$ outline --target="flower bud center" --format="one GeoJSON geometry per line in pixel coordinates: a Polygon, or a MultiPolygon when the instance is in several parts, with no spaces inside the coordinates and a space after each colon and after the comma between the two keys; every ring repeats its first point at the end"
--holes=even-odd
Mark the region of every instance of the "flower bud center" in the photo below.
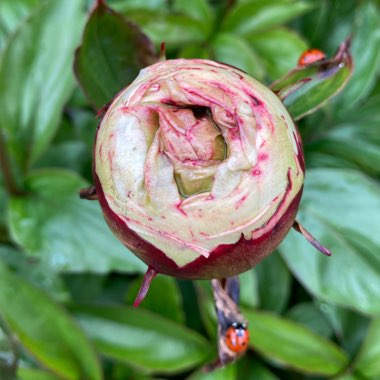
{"type": "Polygon", "coordinates": [[[217,167],[226,157],[226,144],[220,130],[212,118],[210,109],[206,107],[167,107],[163,113],[159,111],[161,142],[163,143],[161,148],[173,164],[175,179],[180,193],[182,197],[186,198],[194,194],[210,191],[212,186],[214,173],[217,167]]]}

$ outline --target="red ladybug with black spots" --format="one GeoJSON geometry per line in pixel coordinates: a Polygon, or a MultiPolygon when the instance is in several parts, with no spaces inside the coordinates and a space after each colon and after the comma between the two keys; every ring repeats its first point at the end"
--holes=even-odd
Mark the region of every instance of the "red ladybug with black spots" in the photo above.
{"type": "Polygon", "coordinates": [[[235,322],[226,330],[225,337],[225,341],[228,348],[232,351],[236,353],[242,353],[247,350],[248,346],[249,338],[249,331],[246,324],[242,323],[235,322]]]}
{"type": "Polygon", "coordinates": [[[313,48],[304,52],[300,57],[298,61],[298,66],[303,67],[326,59],[326,56],[324,52],[318,49],[313,48]]]}

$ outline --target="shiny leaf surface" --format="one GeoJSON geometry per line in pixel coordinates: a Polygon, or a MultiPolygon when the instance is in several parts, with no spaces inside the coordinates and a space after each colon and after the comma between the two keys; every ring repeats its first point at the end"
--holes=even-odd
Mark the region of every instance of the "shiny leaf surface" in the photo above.
{"type": "Polygon", "coordinates": [[[223,30],[243,35],[251,34],[257,32],[269,29],[287,22],[296,17],[312,9],[313,5],[305,1],[300,1],[284,0],[276,1],[258,0],[258,1],[242,3],[233,8],[224,21],[222,26],[223,30]]]}
{"type": "Polygon", "coordinates": [[[257,276],[259,302],[260,308],[277,312],[282,312],[286,306],[290,296],[291,290],[291,275],[284,262],[277,251],[256,266],[254,270],[257,276]]]}
{"type": "Polygon", "coordinates": [[[107,272],[113,269],[128,272],[141,272],[145,271],[145,265],[119,243],[107,227],[97,202],[79,199],[79,189],[88,186],[87,182],[72,172],[61,170],[43,170],[35,173],[28,177],[26,184],[28,192],[27,196],[13,198],[10,203],[10,225],[13,238],[22,246],[29,255],[39,257],[54,270],[107,272]]]}
{"type": "Polygon", "coordinates": [[[332,169],[315,169],[309,171],[306,180],[304,193],[297,218],[308,229],[326,246],[334,253],[329,259],[319,254],[296,232],[289,233],[279,249],[292,272],[308,290],[320,299],[347,306],[365,313],[377,315],[380,311],[380,305],[378,293],[380,286],[380,258],[378,254],[380,246],[380,236],[379,232],[380,220],[380,195],[379,186],[359,172],[346,170],[332,169]]]}
{"type": "Polygon", "coordinates": [[[77,51],[75,61],[75,73],[82,87],[93,105],[99,108],[111,101],[116,94],[134,80],[141,69],[155,62],[157,58],[151,42],[141,31],[138,27],[119,14],[109,8],[104,2],[100,1],[92,12],[87,22],[84,32],[81,46],[77,51]]]}
{"type": "Polygon", "coordinates": [[[248,319],[251,333],[250,346],[256,351],[268,359],[276,363],[279,363],[288,368],[292,368],[300,372],[311,374],[328,375],[332,375],[336,374],[345,368],[348,363],[348,357],[334,343],[312,332],[301,325],[265,312],[249,310],[244,310],[245,315],[248,319]]]}
{"type": "Polygon", "coordinates": [[[259,57],[251,47],[249,43],[242,38],[233,34],[224,33],[218,35],[216,39],[213,42],[212,47],[215,60],[234,66],[244,71],[258,79],[262,79],[264,74],[262,63],[259,57]]]}
{"type": "Polygon", "coordinates": [[[6,267],[0,261],[0,314],[25,348],[40,362],[63,379],[72,380],[83,378],[90,380],[101,380],[102,376],[99,363],[91,346],[79,328],[61,307],[50,299],[45,294],[22,279],[10,273],[6,267]]]}
{"type": "Polygon", "coordinates": [[[372,322],[369,329],[359,354],[354,364],[355,368],[359,373],[367,378],[376,378],[380,376],[380,360],[379,362],[380,354],[380,319],[376,317],[372,322]]]}
{"type": "Polygon", "coordinates": [[[73,53],[78,41],[83,19],[82,5],[80,1],[71,0],[66,2],[56,1],[46,1],[28,18],[20,25],[4,51],[0,65],[0,126],[7,142],[7,151],[22,172],[26,171],[31,163],[44,151],[54,135],[58,126],[63,106],[73,89],[74,83],[71,67],[73,59],[73,53]],[[67,28],[68,23],[71,27],[67,28]]]}
{"type": "Polygon", "coordinates": [[[259,34],[255,33],[251,36],[246,37],[248,41],[263,63],[269,77],[273,80],[280,78],[296,66],[299,57],[307,48],[307,44],[303,38],[292,30],[282,27],[269,30],[259,34]]]}
{"type": "Polygon", "coordinates": [[[209,346],[206,340],[197,333],[158,315],[144,310],[130,307],[76,307],[77,320],[84,330],[91,338],[100,352],[109,357],[128,363],[133,367],[142,368],[148,371],[157,371],[161,373],[172,373],[191,368],[203,362],[209,356],[209,346]]]}

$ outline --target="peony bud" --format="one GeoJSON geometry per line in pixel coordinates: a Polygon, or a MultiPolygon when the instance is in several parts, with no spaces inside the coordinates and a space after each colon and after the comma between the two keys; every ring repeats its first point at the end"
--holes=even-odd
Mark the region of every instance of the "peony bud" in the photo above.
{"type": "Polygon", "coordinates": [[[230,277],[250,269],[274,250],[292,227],[301,196],[304,178],[303,154],[299,134],[289,114],[277,96],[265,86],[236,68],[212,61],[196,59],[191,60],[177,59],[157,63],[142,70],[134,82],[118,94],[108,109],[98,129],[94,153],[94,176],[96,192],[106,219],[111,229],[123,244],[150,266],[153,271],[177,277],[195,279],[208,279],[230,277]]]}

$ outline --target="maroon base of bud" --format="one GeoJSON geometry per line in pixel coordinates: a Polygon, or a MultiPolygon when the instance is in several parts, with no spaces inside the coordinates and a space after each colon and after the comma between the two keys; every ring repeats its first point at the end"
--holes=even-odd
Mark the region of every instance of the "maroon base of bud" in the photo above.
{"type": "Polygon", "coordinates": [[[110,228],[122,243],[150,267],[157,272],[179,278],[190,279],[210,279],[230,277],[244,272],[253,267],[276,249],[276,248],[284,238],[293,224],[301,197],[302,193],[302,188],[289,206],[286,211],[273,228],[257,239],[247,240],[242,236],[240,240],[234,244],[222,245],[213,250],[208,258],[202,256],[187,265],[180,267],[160,250],[140,237],[126,225],[126,223],[116,214],[110,208],[102,190],[98,177],[94,173],[94,180],[97,194],[106,220],[110,228]]]}

